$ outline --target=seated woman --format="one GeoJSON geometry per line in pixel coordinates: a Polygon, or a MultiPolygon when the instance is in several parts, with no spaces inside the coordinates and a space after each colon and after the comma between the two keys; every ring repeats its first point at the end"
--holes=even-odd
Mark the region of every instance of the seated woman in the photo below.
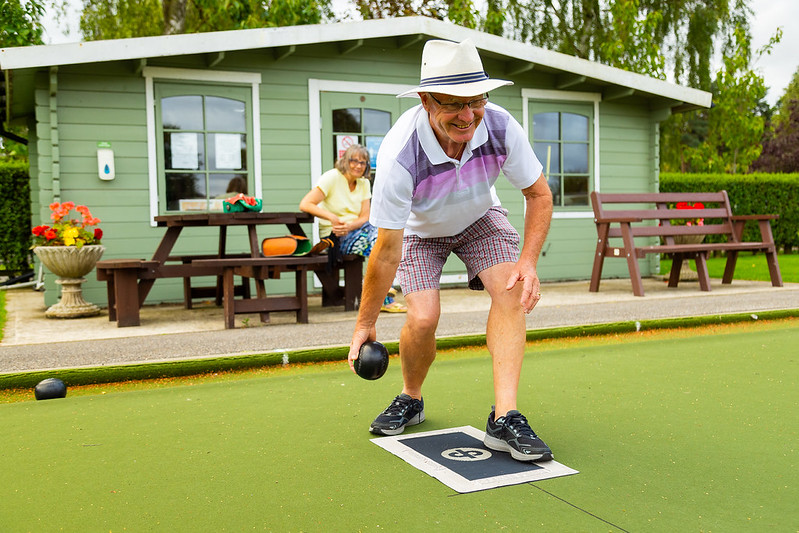
{"type": "MultiPolygon", "coordinates": [[[[368,150],[361,145],[351,145],[335,164],[335,168],[324,173],[314,188],[306,194],[299,204],[300,210],[313,215],[319,219],[319,236],[324,239],[332,234],[338,239],[339,253],[344,254],[355,254],[368,257],[377,238],[377,229],[369,223],[371,189],[369,180],[370,170],[368,150]]],[[[381,311],[399,313],[408,311],[406,307],[393,300],[396,293],[392,289],[385,299],[381,311]]]]}

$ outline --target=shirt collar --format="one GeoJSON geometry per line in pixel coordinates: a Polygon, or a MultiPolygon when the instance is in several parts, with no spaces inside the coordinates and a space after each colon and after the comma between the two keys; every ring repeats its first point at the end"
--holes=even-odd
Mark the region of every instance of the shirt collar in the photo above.
{"type": "MultiPolygon", "coordinates": [[[[425,153],[432,164],[441,164],[453,161],[444,151],[438,141],[430,124],[428,114],[420,104],[420,112],[417,117],[416,129],[419,137],[420,144],[425,153]]],[[[478,126],[473,137],[467,144],[461,160],[468,160],[474,149],[487,142],[488,138],[487,129],[484,118],[478,126]]]]}

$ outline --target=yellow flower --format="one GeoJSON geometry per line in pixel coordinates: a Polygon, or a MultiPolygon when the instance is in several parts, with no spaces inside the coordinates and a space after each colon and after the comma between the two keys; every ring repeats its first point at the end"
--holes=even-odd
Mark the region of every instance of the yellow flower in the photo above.
{"type": "Polygon", "coordinates": [[[70,227],[63,231],[63,238],[65,246],[70,246],[75,244],[75,239],[79,236],[79,232],[78,228],[74,227],[70,227]]]}

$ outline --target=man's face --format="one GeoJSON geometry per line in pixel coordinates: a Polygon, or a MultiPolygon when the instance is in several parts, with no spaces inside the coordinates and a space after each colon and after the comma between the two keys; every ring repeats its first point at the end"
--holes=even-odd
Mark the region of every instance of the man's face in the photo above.
{"type": "Polygon", "coordinates": [[[435,93],[419,93],[424,107],[428,111],[430,123],[436,136],[445,152],[452,157],[454,157],[447,148],[458,147],[471,140],[485,113],[485,99],[486,95],[482,94],[469,97],[459,97],[435,93]],[[472,104],[463,106],[459,111],[455,110],[459,104],[472,104]]]}

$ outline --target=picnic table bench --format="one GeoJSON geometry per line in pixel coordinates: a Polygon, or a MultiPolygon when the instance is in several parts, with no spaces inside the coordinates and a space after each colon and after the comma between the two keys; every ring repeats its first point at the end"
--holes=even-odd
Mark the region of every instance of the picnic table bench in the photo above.
{"type": "Polygon", "coordinates": [[[777,219],[779,215],[733,215],[726,190],[715,193],[601,193],[593,191],[591,197],[597,234],[597,243],[589,291],[598,292],[605,258],[624,258],[627,262],[634,295],[645,296],[638,261],[650,254],[668,254],[672,259],[668,287],[677,287],[683,261],[694,259],[701,291],[711,291],[706,261],[709,252],[726,252],[726,263],[722,283],[731,284],[739,252],[748,251],[765,253],[773,287],[783,287],[770,221],[777,219]],[[747,221],[756,221],[759,227],[761,240],[752,242],[742,241],[744,226],[747,221]],[[711,235],[725,236],[725,242],[688,242],[692,237],[696,241],[711,235]],[[703,224],[682,225],[672,224],[675,219],[703,219],[703,224]],[[700,202],[703,207],[694,209],[675,209],[675,205],[682,202],[692,205],[700,202]],[[646,244],[639,244],[641,238],[647,238],[646,244]],[[652,243],[653,238],[657,238],[657,244],[652,243]],[[611,245],[611,238],[618,244],[611,245]]]}
{"type": "MultiPolygon", "coordinates": [[[[308,323],[307,270],[316,271],[318,276],[325,276],[329,258],[325,255],[307,255],[305,256],[283,256],[252,258],[234,258],[198,259],[191,262],[194,267],[218,269],[222,269],[222,278],[224,319],[226,329],[235,328],[235,314],[280,311],[295,311],[297,323],[308,323]],[[286,272],[295,273],[295,294],[291,296],[278,296],[251,298],[247,295],[241,299],[235,299],[234,275],[259,280],[276,279],[286,272]]],[[[323,289],[323,306],[327,297],[331,303],[343,300],[346,310],[354,310],[360,291],[363,258],[359,256],[345,256],[349,258],[344,261],[345,275],[345,286],[341,289],[346,294],[326,294],[323,289]],[[350,283],[346,282],[349,273],[350,283]]]]}

